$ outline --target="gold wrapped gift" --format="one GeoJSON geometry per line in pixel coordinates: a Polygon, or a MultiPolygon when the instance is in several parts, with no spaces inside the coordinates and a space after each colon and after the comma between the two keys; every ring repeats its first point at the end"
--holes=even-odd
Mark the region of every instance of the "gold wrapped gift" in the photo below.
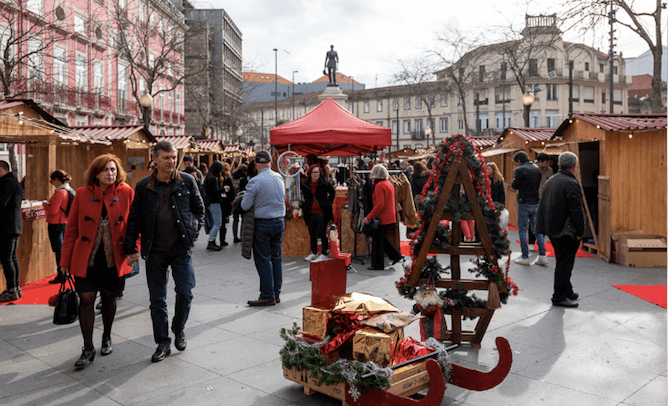
{"type": "Polygon", "coordinates": [[[387,312],[398,312],[399,310],[386,300],[372,295],[357,292],[353,292],[339,297],[333,310],[340,312],[353,312],[356,314],[373,314],[387,312]]]}
{"type": "Polygon", "coordinates": [[[307,306],[303,308],[303,324],[302,333],[320,340],[324,339],[327,333],[327,324],[331,310],[318,308],[316,307],[307,306]]]}
{"type": "Polygon", "coordinates": [[[384,367],[390,365],[392,358],[392,354],[397,342],[401,341],[404,335],[403,328],[398,328],[393,332],[388,334],[374,328],[366,328],[356,332],[353,338],[353,358],[362,361],[371,361],[384,367]]]}

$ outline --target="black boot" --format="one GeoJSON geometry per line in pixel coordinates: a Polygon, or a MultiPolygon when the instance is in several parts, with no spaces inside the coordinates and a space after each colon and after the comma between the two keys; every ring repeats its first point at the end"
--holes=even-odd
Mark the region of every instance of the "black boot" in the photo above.
{"type": "Polygon", "coordinates": [[[208,243],[206,250],[220,251],[222,248],[222,247],[217,245],[215,242],[210,240],[208,243]]]}
{"type": "Polygon", "coordinates": [[[84,349],[86,348],[82,349],[82,353],[81,357],[77,360],[74,366],[77,368],[81,368],[85,366],[87,361],[91,364],[94,360],[96,352],[94,347],[92,350],[86,350],[84,349]]]}

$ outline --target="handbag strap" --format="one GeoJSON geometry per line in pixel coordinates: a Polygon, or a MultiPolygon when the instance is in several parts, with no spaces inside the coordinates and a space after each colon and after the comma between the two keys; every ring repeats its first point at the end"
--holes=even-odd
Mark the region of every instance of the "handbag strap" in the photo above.
{"type": "Polygon", "coordinates": [[[62,283],[60,287],[60,292],[64,292],[67,289],[66,284],[69,283],[69,287],[74,291],[75,290],[74,285],[74,277],[70,274],[69,273],[67,280],[62,283]]]}

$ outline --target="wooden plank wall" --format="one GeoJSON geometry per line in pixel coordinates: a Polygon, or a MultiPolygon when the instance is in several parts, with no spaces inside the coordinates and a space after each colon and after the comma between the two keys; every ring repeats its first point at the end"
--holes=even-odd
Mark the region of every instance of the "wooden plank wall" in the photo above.
{"type": "Polygon", "coordinates": [[[641,229],[647,234],[666,235],[667,182],[666,151],[666,134],[664,130],[635,134],[631,139],[627,133],[608,133],[606,141],[606,175],[610,177],[611,219],[610,223],[611,231],[626,229],[641,229]]]}

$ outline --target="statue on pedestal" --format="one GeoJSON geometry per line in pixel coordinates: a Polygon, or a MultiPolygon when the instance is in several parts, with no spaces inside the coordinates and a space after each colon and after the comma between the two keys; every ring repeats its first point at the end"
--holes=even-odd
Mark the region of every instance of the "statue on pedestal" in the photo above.
{"type": "Polygon", "coordinates": [[[326,71],[325,69],[322,73],[328,75],[329,79],[328,86],[337,86],[336,79],[336,73],[338,61],[338,56],[336,51],[334,51],[334,47],[335,46],[331,45],[331,49],[326,54],[325,67],[326,71]]]}

